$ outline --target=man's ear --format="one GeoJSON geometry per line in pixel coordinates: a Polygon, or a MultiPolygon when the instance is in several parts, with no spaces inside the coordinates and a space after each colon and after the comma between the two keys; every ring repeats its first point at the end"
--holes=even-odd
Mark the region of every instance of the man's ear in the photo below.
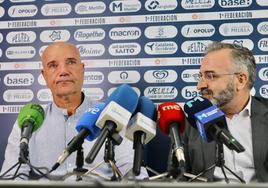
{"type": "Polygon", "coordinates": [[[47,84],[46,77],[44,70],[42,68],[41,72],[44,79],[47,84]]]}
{"type": "Polygon", "coordinates": [[[240,73],[236,75],[238,81],[237,84],[237,90],[240,90],[246,87],[247,87],[248,81],[249,79],[248,74],[244,73],[240,73]]]}

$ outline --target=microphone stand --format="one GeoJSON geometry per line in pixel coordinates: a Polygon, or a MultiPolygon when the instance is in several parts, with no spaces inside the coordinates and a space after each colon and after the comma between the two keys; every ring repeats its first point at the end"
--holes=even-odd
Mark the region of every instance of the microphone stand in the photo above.
{"type": "Polygon", "coordinates": [[[19,153],[18,162],[11,167],[5,172],[0,176],[0,179],[15,179],[15,178],[20,176],[21,175],[28,176],[26,177],[31,178],[30,175],[24,174],[18,174],[20,168],[22,164],[27,164],[30,168],[30,174],[34,175],[33,176],[32,178],[37,178],[44,177],[48,178],[47,175],[48,174],[45,174],[36,167],[30,164],[30,162],[28,158],[29,153],[28,149],[28,145],[23,144],[21,148],[19,153]],[[15,172],[11,178],[5,178],[5,175],[9,173],[12,169],[16,168],[15,172]],[[37,175],[33,170],[35,169],[41,176],[37,175]]]}
{"type": "Polygon", "coordinates": [[[180,164],[179,163],[176,157],[175,152],[173,145],[171,146],[169,153],[170,153],[168,159],[168,167],[167,172],[160,174],[156,174],[158,175],[149,178],[149,180],[155,180],[159,179],[166,178],[170,179],[170,177],[177,180],[178,181],[183,181],[184,171],[184,165],[180,164]]]}
{"type": "Polygon", "coordinates": [[[229,168],[225,165],[224,155],[223,148],[223,143],[221,142],[216,142],[216,160],[215,164],[214,164],[206,169],[200,173],[195,177],[189,180],[191,182],[200,177],[208,171],[213,169],[213,168],[217,166],[220,167],[224,176],[226,184],[227,183],[229,183],[229,180],[227,176],[226,177],[225,169],[227,170],[233,175],[242,183],[246,183],[245,181],[236,174],[229,168]]]}
{"type": "Polygon", "coordinates": [[[207,179],[202,177],[193,175],[194,174],[186,173],[185,170],[184,162],[183,164],[178,162],[173,145],[170,149],[170,154],[168,160],[168,171],[161,174],[158,173],[158,174],[149,178],[149,180],[156,180],[164,178],[166,178],[170,179],[170,177],[177,180],[178,181],[186,181],[187,177],[188,178],[196,179],[202,182],[207,182],[207,179]]]}
{"type": "MultiPolygon", "coordinates": [[[[96,169],[99,166],[104,162],[109,163],[112,169],[114,174],[111,178],[111,180],[121,180],[122,176],[122,175],[118,168],[115,164],[114,153],[114,145],[120,145],[123,139],[116,131],[116,125],[113,121],[107,120],[102,132],[98,139],[95,142],[95,143],[86,158],[86,162],[91,164],[94,160],[97,154],[101,148],[104,142],[106,141],[105,146],[104,157],[104,161],[92,169],[96,169]]],[[[88,173],[92,172],[92,170],[91,169],[88,173]]]]}
{"type": "Polygon", "coordinates": [[[121,137],[117,132],[114,132],[109,134],[106,140],[104,154],[104,161],[107,163],[109,163],[113,171],[113,176],[111,177],[111,181],[119,181],[121,180],[123,175],[122,174],[118,168],[115,164],[116,162],[114,158],[115,154],[114,149],[114,145],[118,145],[122,142],[121,137]]]}
{"type": "Polygon", "coordinates": [[[76,181],[78,181],[82,180],[81,174],[83,174],[88,171],[87,169],[83,168],[84,162],[84,154],[82,144],[84,142],[82,142],[77,149],[76,162],[76,168],[73,169],[73,170],[77,175],[76,181]]]}
{"type": "Polygon", "coordinates": [[[175,154],[174,145],[172,145],[172,148],[170,150],[170,154],[168,160],[168,173],[167,177],[173,176],[172,177],[175,179],[179,181],[182,181],[183,176],[185,169],[185,168],[184,164],[180,164],[177,159],[175,154]]]}

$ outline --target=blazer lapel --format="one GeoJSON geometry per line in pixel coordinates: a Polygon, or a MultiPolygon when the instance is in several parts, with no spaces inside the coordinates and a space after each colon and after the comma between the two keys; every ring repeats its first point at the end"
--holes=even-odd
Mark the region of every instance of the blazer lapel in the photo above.
{"type": "Polygon", "coordinates": [[[252,115],[251,119],[252,127],[253,153],[255,168],[257,170],[263,167],[263,163],[266,157],[267,153],[267,149],[268,137],[267,132],[268,134],[268,122],[267,124],[268,119],[263,115],[268,111],[263,104],[259,101],[252,97],[252,115]]]}

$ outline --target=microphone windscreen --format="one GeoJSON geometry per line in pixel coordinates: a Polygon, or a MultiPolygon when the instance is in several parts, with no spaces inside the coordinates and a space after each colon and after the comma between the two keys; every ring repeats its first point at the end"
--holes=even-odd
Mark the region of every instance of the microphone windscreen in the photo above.
{"type": "Polygon", "coordinates": [[[153,102],[148,98],[144,96],[141,96],[138,101],[138,104],[136,109],[134,113],[127,126],[125,137],[132,141],[134,140],[134,135],[136,131],[140,131],[146,134],[144,144],[147,144],[151,139],[155,137],[156,133],[156,123],[157,115],[156,108],[153,102]]]}
{"type": "Polygon", "coordinates": [[[33,131],[37,130],[42,124],[44,119],[44,114],[45,114],[43,109],[42,106],[41,106],[37,104],[29,103],[30,104],[26,104],[20,111],[18,115],[18,127],[22,129],[25,123],[26,122],[30,122],[33,126],[33,131]]]}
{"type": "Polygon", "coordinates": [[[137,106],[138,100],[138,96],[136,92],[128,85],[127,84],[123,84],[120,86],[115,90],[112,93],[107,99],[105,102],[107,106],[111,101],[113,101],[119,105],[124,108],[132,114],[135,110],[137,106]]]}
{"type": "Polygon", "coordinates": [[[100,128],[95,125],[98,118],[100,114],[104,108],[105,107],[105,103],[100,103],[102,102],[98,103],[92,108],[89,108],[80,118],[77,124],[76,129],[79,133],[83,128],[89,130],[90,133],[89,134],[86,138],[87,140],[91,141],[95,139],[100,134],[101,130],[100,128]]]}
{"type": "Polygon", "coordinates": [[[125,84],[124,84],[120,86],[115,90],[113,92],[107,99],[105,103],[105,107],[101,114],[100,115],[96,123],[96,124],[99,128],[103,128],[105,125],[107,121],[112,122],[116,125],[116,131],[121,131],[123,127],[126,127],[129,121],[137,106],[138,102],[138,98],[139,98],[137,94],[129,85],[125,84]]]}
{"type": "Polygon", "coordinates": [[[185,103],[184,108],[185,115],[187,119],[191,126],[194,126],[192,127],[197,128],[195,116],[195,114],[199,112],[212,106],[213,104],[207,99],[199,96],[190,100],[185,103]]]}
{"type": "Polygon", "coordinates": [[[183,133],[185,128],[185,120],[184,113],[180,106],[175,102],[166,102],[161,104],[160,104],[158,108],[159,123],[159,127],[162,132],[166,134],[169,134],[170,127],[170,124],[174,123],[178,123],[179,125],[179,129],[180,133],[183,133]]]}
{"type": "Polygon", "coordinates": [[[138,101],[138,102],[135,112],[132,114],[134,115],[138,113],[139,112],[146,116],[147,117],[154,121],[156,121],[157,117],[156,107],[155,106],[153,102],[148,98],[144,96],[141,96],[138,101]]]}

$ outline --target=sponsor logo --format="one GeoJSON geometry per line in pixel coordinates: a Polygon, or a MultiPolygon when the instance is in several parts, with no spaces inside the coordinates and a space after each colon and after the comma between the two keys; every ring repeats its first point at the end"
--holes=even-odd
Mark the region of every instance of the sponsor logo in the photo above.
{"type": "Polygon", "coordinates": [[[94,88],[90,87],[92,88],[84,88],[82,89],[85,95],[87,96],[92,100],[98,101],[102,99],[103,99],[104,95],[104,91],[100,88],[94,88]]]}
{"type": "Polygon", "coordinates": [[[40,40],[43,42],[47,42],[64,41],[68,41],[70,37],[70,32],[67,30],[44,30],[46,31],[42,31],[40,35],[40,40]]]}
{"type": "Polygon", "coordinates": [[[109,82],[114,84],[123,83],[135,83],[139,82],[140,78],[140,73],[137,71],[113,71],[109,73],[108,78],[109,82]]]}
{"type": "Polygon", "coordinates": [[[252,18],[253,16],[253,15],[252,11],[232,11],[228,12],[219,12],[219,18],[222,19],[240,19],[244,18],[244,19],[248,18],[252,18]]]}
{"type": "Polygon", "coordinates": [[[3,36],[1,32],[0,35],[0,44],[3,40],[3,36]]]}
{"type": "Polygon", "coordinates": [[[196,86],[187,86],[183,88],[182,87],[181,93],[182,97],[188,100],[189,99],[193,98],[197,96],[199,96],[199,91],[198,91],[196,86]]]}
{"type": "Polygon", "coordinates": [[[253,31],[253,27],[250,23],[246,22],[242,22],[238,23],[225,23],[220,26],[219,29],[220,34],[224,36],[245,36],[250,35],[253,31]]]}
{"type": "Polygon", "coordinates": [[[258,24],[257,29],[259,33],[264,35],[268,35],[268,22],[262,22],[258,24]]]}
{"type": "Polygon", "coordinates": [[[105,51],[105,47],[101,44],[80,44],[82,45],[77,45],[77,47],[80,53],[81,57],[88,57],[99,56],[103,55],[105,51]]]}
{"type": "Polygon", "coordinates": [[[10,59],[25,59],[34,57],[34,56],[36,52],[35,48],[31,46],[18,46],[16,47],[9,47],[6,51],[6,57],[10,59]]]}
{"type": "Polygon", "coordinates": [[[159,54],[157,55],[162,54],[172,54],[176,53],[176,52],[178,48],[177,44],[175,42],[171,41],[167,41],[163,42],[149,42],[145,45],[144,49],[147,54],[152,55],[159,54]]]}
{"type": "Polygon", "coordinates": [[[112,1],[109,6],[110,11],[114,13],[129,12],[136,12],[140,10],[141,9],[141,5],[140,1],[136,0],[123,0],[119,1],[112,1]]]}
{"type": "Polygon", "coordinates": [[[159,39],[170,38],[174,38],[177,34],[178,32],[176,27],[171,25],[166,25],[168,26],[150,26],[145,29],[145,36],[150,39],[159,39]]]}
{"type": "Polygon", "coordinates": [[[140,45],[137,43],[114,43],[109,46],[109,53],[113,56],[119,56],[132,55],[136,55],[140,53],[141,49],[140,45]]]}
{"type": "Polygon", "coordinates": [[[264,81],[268,81],[268,68],[266,67],[264,68],[262,68],[260,69],[258,74],[260,79],[264,81]]]}
{"type": "Polygon", "coordinates": [[[75,8],[75,12],[78,14],[99,14],[104,12],[106,8],[106,6],[104,2],[98,1],[94,1],[96,2],[81,2],[76,4],[75,8]]]}
{"type": "Polygon", "coordinates": [[[215,27],[213,25],[209,24],[194,24],[190,25],[186,25],[182,27],[181,32],[184,37],[209,37],[213,35],[214,35],[215,31],[215,27]]]}
{"type": "Polygon", "coordinates": [[[259,56],[255,56],[256,62],[256,64],[267,64],[268,60],[268,55],[257,55],[259,56]]]}
{"type": "Polygon", "coordinates": [[[0,18],[4,16],[5,12],[5,9],[4,8],[0,6],[0,18]]]}
{"type": "Polygon", "coordinates": [[[221,7],[224,8],[235,8],[248,7],[252,4],[252,0],[219,0],[218,2],[221,7]]]}
{"type": "Polygon", "coordinates": [[[0,112],[1,113],[7,114],[14,113],[19,113],[21,109],[23,106],[21,105],[1,105],[0,112]]]}
{"type": "Polygon", "coordinates": [[[52,94],[50,89],[40,89],[37,93],[37,98],[38,100],[43,102],[46,101],[52,101],[53,97],[52,99],[52,94]]]}
{"type": "Polygon", "coordinates": [[[184,70],[181,74],[181,79],[185,82],[197,82],[196,79],[196,78],[198,75],[200,70],[198,69],[188,69],[184,70]]]}
{"type": "Polygon", "coordinates": [[[46,84],[45,80],[42,74],[41,73],[38,77],[38,83],[43,86],[47,85],[46,84]]]}
{"type": "Polygon", "coordinates": [[[5,75],[4,80],[4,84],[7,86],[28,86],[32,85],[34,81],[34,77],[33,75],[29,73],[24,73],[26,74],[9,74],[5,75]]]}
{"type": "Polygon", "coordinates": [[[96,25],[104,25],[106,23],[106,19],[103,17],[92,17],[90,18],[76,18],[74,21],[75,25],[93,25],[91,24],[96,25]]]}
{"type": "Polygon", "coordinates": [[[16,63],[13,65],[13,69],[19,70],[20,68],[21,70],[26,68],[26,66],[24,62],[19,62],[21,63],[16,63]]]}
{"type": "Polygon", "coordinates": [[[32,17],[36,15],[38,11],[38,8],[34,5],[18,5],[14,6],[11,6],[8,10],[8,15],[11,17],[32,17]]]}
{"type": "Polygon", "coordinates": [[[260,95],[264,98],[268,98],[268,85],[262,85],[259,90],[260,95]]]}
{"type": "MultiPolygon", "coordinates": [[[[0,57],[2,57],[2,50],[0,48],[0,57]]],[[[1,65],[0,68],[1,70],[1,65]]]]}
{"type": "Polygon", "coordinates": [[[141,60],[139,59],[112,59],[108,60],[108,66],[111,67],[136,67],[141,66],[141,60]]]}
{"type": "Polygon", "coordinates": [[[7,42],[11,44],[19,44],[32,43],[36,40],[36,36],[35,32],[31,31],[22,31],[20,32],[9,32],[6,37],[7,42]]]}
{"type": "Polygon", "coordinates": [[[178,15],[174,14],[167,14],[165,15],[146,15],[145,18],[145,22],[167,22],[178,21],[179,19],[178,15]]]}
{"type": "Polygon", "coordinates": [[[259,40],[258,43],[258,48],[262,51],[268,51],[268,38],[263,38],[259,40]]]}
{"type": "Polygon", "coordinates": [[[9,89],[11,90],[6,90],[3,94],[3,98],[5,102],[29,102],[33,99],[34,95],[33,91],[28,89],[15,89],[13,90],[9,89]]]}
{"type": "Polygon", "coordinates": [[[7,26],[8,24],[8,28],[28,28],[37,27],[37,21],[35,20],[27,20],[25,21],[8,21],[7,26]]]}
{"type": "Polygon", "coordinates": [[[185,9],[208,9],[213,7],[215,3],[215,0],[181,0],[181,6],[185,9]]]}
{"type": "Polygon", "coordinates": [[[84,75],[84,84],[101,84],[104,80],[104,74],[102,72],[96,71],[91,71],[89,72],[85,72],[84,75]]]}
{"type": "Polygon", "coordinates": [[[169,1],[165,0],[148,0],[145,2],[145,6],[146,10],[151,11],[161,11],[174,10],[177,6],[178,5],[177,0],[167,0],[169,1]]]}
{"type": "Polygon", "coordinates": [[[236,44],[236,45],[246,47],[250,50],[252,50],[254,48],[254,44],[252,40],[248,39],[227,39],[229,40],[224,40],[221,42],[236,44]]]}
{"type": "Polygon", "coordinates": [[[160,86],[158,87],[149,87],[145,88],[144,92],[144,96],[145,96],[153,100],[161,100],[170,99],[168,100],[175,99],[177,97],[178,93],[177,89],[173,86],[160,86]]]}
{"type": "Polygon", "coordinates": [[[70,4],[66,3],[55,3],[51,4],[46,4],[41,7],[41,11],[42,15],[47,16],[52,16],[67,15],[71,12],[72,8],[70,4]]]}
{"type": "Polygon", "coordinates": [[[268,6],[268,1],[266,0],[258,0],[256,1],[258,5],[263,6],[268,6]]]}
{"type": "Polygon", "coordinates": [[[148,83],[172,83],[176,81],[178,76],[176,72],[177,71],[171,70],[148,70],[150,71],[146,71],[144,75],[144,80],[148,83]]]}
{"type": "MultiPolygon", "coordinates": [[[[132,88],[137,94],[139,97],[141,94],[141,93],[139,89],[140,88],[133,87],[132,88]]],[[[108,96],[110,96],[112,92],[117,88],[115,87],[111,88],[110,88],[107,93],[108,96]]]]}
{"type": "Polygon", "coordinates": [[[117,28],[112,28],[109,32],[109,37],[113,40],[129,40],[138,39],[141,35],[141,30],[137,27],[115,27],[117,28]]]}
{"type": "Polygon", "coordinates": [[[195,41],[186,41],[182,43],[181,48],[184,53],[189,54],[200,53],[204,53],[207,48],[208,44],[213,42],[209,40],[201,40],[197,41],[197,40],[195,41]]]}
{"type": "Polygon", "coordinates": [[[80,41],[99,41],[104,39],[105,35],[105,31],[103,29],[99,28],[94,28],[96,29],[79,29],[75,31],[74,36],[75,40],[80,41]]]}

